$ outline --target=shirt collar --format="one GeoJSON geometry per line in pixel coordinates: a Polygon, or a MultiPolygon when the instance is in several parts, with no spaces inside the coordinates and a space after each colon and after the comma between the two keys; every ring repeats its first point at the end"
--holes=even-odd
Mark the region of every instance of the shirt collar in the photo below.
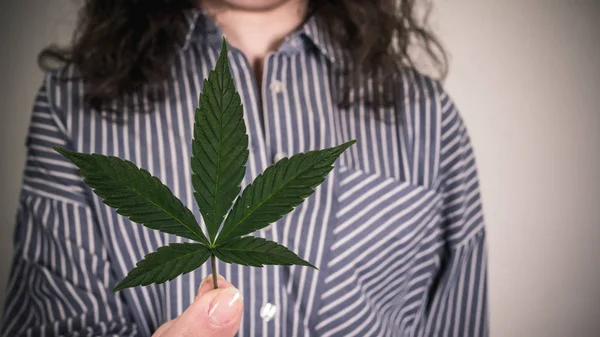
{"type": "Polygon", "coordinates": [[[184,22],[187,28],[187,31],[185,39],[183,44],[182,49],[185,50],[189,47],[199,14],[198,10],[193,10],[189,9],[191,10],[186,10],[184,13],[184,17],[185,21],[184,22]]]}
{"type": "Polygon", "coordinates": [[[339,56],[342,50],[341,46],[333,37],[328,27],[314,15],[312,15],[301,28],[301,32],[330,62],[335,63],[339,56]]]}
{"type": "MultiPolygon", "coordinates": [[[[292,54],[305,47],[307,42],[311,44],[332,63],[336,62],[342,49],[338,42],[334,40],[327,26],[322,22],[316,16],[312,15],[302,26],[301,28],[291,34],[285,39],[280,48],[280,52],[292,54]]],[[[184,43],[182,47],[185,51],[194,40],[198,40],[215,46],[220,47],[223,35],[221,31],[212,20],[197,9],[190,9],[185,11],[184,15],[186,24],[188,29],[184,43]]]]}
{"type": "Polygon", "coordinates": [[[186,50],[193,41],[200,40],[207,42],[216,43],[217,46],[220,46],[222,38],[222,33],[212,20],[205,15],[198,9],[189,9],[184,12],[186,23],[188,28],[185,40],[182,49],[186,50]]]}

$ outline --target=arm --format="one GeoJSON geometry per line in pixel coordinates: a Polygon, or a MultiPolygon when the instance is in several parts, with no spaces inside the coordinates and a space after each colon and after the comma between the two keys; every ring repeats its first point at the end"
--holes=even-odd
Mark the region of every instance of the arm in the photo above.
{"type": "Polygon", "coordinates": [[[49,79],[38,92],[34,107],[27,142],[28,153],[16,225],[14,258],[6,296],[5,308],[2,320],[2,336],[137,336],[137,329],[119,295],[110,292],[110,286],[115,284],[112,274],[111,266],[98,224],[84,192],[84,186],[74,166],[53,150],[53,146],[70,146],[65,125],[55,111],[49,98],[49,79]]]}
{"type": "Polygon", "coordinates": [[[442,275],[431,294],[425,336],[488,336],[487,292],[485,231],[475,159],[466,128],[451,100],[444,94],[442,98],[442,130],[440,168],[440,187],[443,198],[442,215],[443,219],[442,230],[446,246],[446,258],[442,265],[442,275]]]}

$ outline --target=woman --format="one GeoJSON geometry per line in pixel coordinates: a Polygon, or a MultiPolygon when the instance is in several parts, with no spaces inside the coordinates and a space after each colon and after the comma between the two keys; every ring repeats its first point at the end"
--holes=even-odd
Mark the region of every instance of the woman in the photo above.
{"type": "MultiPolygon", "coordinates": [[[[66,65],[47,73],[35,104],[28,141],[28,156],[17,227],[16,251],[4,317],[4,335],[66,335],[175,336],[187,327],[188,335],[211,336],[206,295],[214,299],[218,293],[197,291],[201,278],[209,273],[206,267],[165,284],[140,287],[113,294],[110,290],[146,253],[177,239],[129,222],[106,206],[84,185],[74,166],[50,148],[57,145],[81,152],[113,155],[129,159],[160,178],[201,218],[192,193],[189,164],[193,117],[202,83],[215,62],[223,34],[230,45],[229,61],[236,86],[242,97],[251,147],[245,184],[279,158],[356,139],[360,141],[342,156],[324,184],[298,209],[260,233],[263,237],[282,243],[321,270],[298,267],[250,268],[221,264],[218,271],[244,294],[243,319],[238,336],[487,336],[485,235],[474,158],[467,131],[452,101],[436,81],[413,70],[409,47],[420,45],[443,73],[444,57],[434,37],[416,20],[413,0],[292,0],[110,1],[88,0],[83,9],[77,36],[69,50],[49,49],[42,53],[42,61],[61,59],[66,65]]],[[[225,336],[233,334],[243,306],[233,290],[226,294],[232,306],[225,336]]]]}

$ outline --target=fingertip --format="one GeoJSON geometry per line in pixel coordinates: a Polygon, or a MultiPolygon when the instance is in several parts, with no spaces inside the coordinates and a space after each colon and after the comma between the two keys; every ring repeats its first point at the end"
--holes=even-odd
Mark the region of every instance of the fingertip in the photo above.
{"type": "MultiPolygon", "coordinates": [[[[212,290],[214,290],[213,278],[212,275],[207,275],[202,281],[198,289],[197,296],[197,297],[202,296],[212,290]]],[[[218,288],[229,288],[234,287],[231,283],[226,280],[222,275],[217,275],[217,282],[218,288]]]]}
{"type": "MultiPolygon", "coordinates": [[[[178,336],[183,335],[192,335],[200,337],[227,337],[234,336],[240,327],[243,310],[243,297],[240,291],[227,282],[230,286],[224,288],[212,289],[197,298],[164,334],[166,336],[174,335],[178,336]]],[[[212,282],[204,282],[210,285],[212,282]]]]}
{"type": "Polygon", "coordinates": [[[222,289],[216,290],[217,294],[212,301],[210,305],[208,316],[209,323],[212,325],[215,330],[230,327],[238,327],[241,320],[241,316],[243,309],[243,297],[240,291],[233,287],[222,289]]]}

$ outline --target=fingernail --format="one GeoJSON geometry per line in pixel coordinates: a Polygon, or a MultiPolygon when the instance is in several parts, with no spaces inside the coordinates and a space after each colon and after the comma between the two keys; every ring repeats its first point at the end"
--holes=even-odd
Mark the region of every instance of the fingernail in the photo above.
{"type": "Polygon", "coordinates": [[[242,307],[242,297],[240,291],[234,288],[225,288],[227,289],[218,290],[219,294],[216,296],[211,304],[209,311],[209,319],[210,323],[218,327],[226,326],[234,318],[236,314],[238,314],[242,307]]]}

